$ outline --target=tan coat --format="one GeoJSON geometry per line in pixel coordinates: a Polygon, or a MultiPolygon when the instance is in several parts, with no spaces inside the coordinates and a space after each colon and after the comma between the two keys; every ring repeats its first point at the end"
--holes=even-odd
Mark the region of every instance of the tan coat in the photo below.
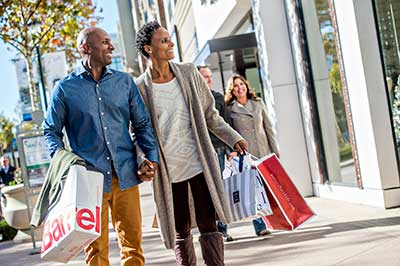
{"type": "Polygon", "coordinates": [[[236,101],[234,101],[228,106],[227,110],[229,122],[235,130],[237,130],[245,139],[248,143],[248,149],[250,153],[259,158],[269,154],[272,152],[279,153],[279,147],[277,142],[275,129],[274,129],[270,118],[267,113],[266,107],[260,99],[254,100],[249,99],[245,107],[240,104],[236,101]]]}
{"type": "MultiPolygon", "coordinates": [[[[193,64],[179,64],[170,62],[170,66],[176,77],[182,89],[184,97],[188,105],[194,138],[198,148],[200,160],[204,170],[204,174],[217,215],[223,222],[228,223],[231,219],[231,214],[225,198],[225,194],[222,180],[220,175],[219,164],[209,136],[208,129],[227,144],[232,147],[236,143],[243,138],[226,123],[219,115],[214,106],[214,99],[206,83],[193,64]]],[[[160,130],[158,120],[155,114],[153,97],[151,72],[149,68],[136,81],[137,85],[150,114],[156,137],[159,147],[159,157],[160,163],[158,172],[153,182],[154,197],[160,230],[162,238],[166,247],[172,249],[175,244],[175,228],[172,189],[168,172],[168,167],[165,160],[165,155],[160,138],[160,130]]],[[[196,224],[193,220],[191,224],[196,224]]]]}

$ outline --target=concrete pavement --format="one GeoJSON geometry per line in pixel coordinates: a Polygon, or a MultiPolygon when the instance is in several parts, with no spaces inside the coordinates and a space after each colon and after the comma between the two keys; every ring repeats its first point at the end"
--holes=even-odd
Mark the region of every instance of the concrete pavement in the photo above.
{"type": "MultiPolygon", "coordinates": [[[[225,243],[225,259],[226,265],[233,265],[306,266],[323,266],[334,265],[343,266],[347,265],[400,266],[400,208],[387,210],[331,200],[316,198],[310,198],[306,200],[318,215],[301,228],[293,232],[275,232],[271,235],[264,237],[256,237],[250,222],[241,222],[230,225],[230,234],[235,238],[235,242],[225,243]]],[[[146,260],[146,265],[175,265],[173,252],[164,248],[156,229],[151,228],[154,210],[150,186],[148,183],[141,185],[142,196],[143,230],[143,244],[146,260]]],[[[43,266],[55,266],[64,264],[44,261],[40,259],[40,255],[28,255],[32,248],[32,243],[19,243],[15,241],[0,242],[0,266],[34,265],[43,266]]],[[[113,230],[110,234],[110,257],[111,265],[119,265],[119,251],[113,230]]],[[[198,258],[198,265],[203,265],[199,243],[197,242],[198,233],[195,233],[195,245],[198,258]]],[[[83,260],[84,256],[81,254],[69,263],[69,265],[84,265],[83,260]]]]}

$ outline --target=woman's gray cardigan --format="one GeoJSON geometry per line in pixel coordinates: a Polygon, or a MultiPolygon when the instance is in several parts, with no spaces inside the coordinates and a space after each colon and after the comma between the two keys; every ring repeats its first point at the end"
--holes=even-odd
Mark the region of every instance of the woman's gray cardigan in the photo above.
{"type": "MultiPolygon", "coordinates": [[[[210,139],[208,130],[231,147],[236,143],[243,138],[224,121],[215,108],[214,99],[211,92],[206,83],[194,65],[190,63],[186,63],[182,64],[170,62],[170,66],[183,92],[184,97],[188,105],[189,112],[193,133],[199,154],[199,157],[204,170],[204,176],[218,217],[225,223],[229,223],[231,219],[231,214],[226,201],[224,189],[217,157],[210,139]]],[[[159,148],[159,159],[160,163],[158,171],[153,183],[153,189],[157,215],[161,236],[166,247],[170,249],[174,248],[175,242],[175,227],[173,201],[171,184],[165,159],[165,154],[160,141],[160,130],[158,120],[155,114],[152,87],[151,71],[148,67],[147,70],[136,80],[136,84],[140,91],[144,101],[150,114],[159,148]]],[[[194,217],[192,206],[192,217],[194,217]]],[[[193,226],[196,221],[192,221],[193,226]]]]}

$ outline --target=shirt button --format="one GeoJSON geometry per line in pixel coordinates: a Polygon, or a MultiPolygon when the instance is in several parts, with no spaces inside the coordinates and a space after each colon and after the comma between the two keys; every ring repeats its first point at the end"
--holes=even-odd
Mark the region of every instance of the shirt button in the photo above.
{"type": "Polygon", "coordinates": [[[108,171],[107,174],[110,174],[110,171],[108,171]]]}
{"type": "Polygon", "coordinates": [[[102,99],[101,97],[98,98],[100,102],[102,99]]]}
{"type": "Polygon", "coordinates": [[[107,141],[108,142],[106,142],[108,146],[109,144],[111,143],[107,141]]]}
{"type": "Polygon", "coordinates": [[[96,87],[99,87],[99,84],[96,84],[96,87]]]}
{"type": "Polygon", "coordinates": [[[104,112],[101,112],[101,115],[104,116],[104,112]]]}
{"type": "Polygon", "coordinates": [[[104,127],[104,130],[107,130],[107,127],[104,127]]]}
{"type": "Polygon", "coordinates": [[[108,160],[110,160],[110,157],[105,158],[108,160]]]}

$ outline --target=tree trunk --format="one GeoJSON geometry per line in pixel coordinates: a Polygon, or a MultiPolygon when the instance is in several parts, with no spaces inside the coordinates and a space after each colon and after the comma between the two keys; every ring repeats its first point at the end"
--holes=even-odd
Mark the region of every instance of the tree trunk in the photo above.
{"type": "Polygon", "coordinates": [[[32,54],[33,53],[27,53],[27,54],[25,58],[27,66],[28,75],[29,87],[30,98],[31,102],[32,112],[34,111],[39,110],[38,101],[38,97],[37,92],[34,75],[33,69],[32,54]]]}

